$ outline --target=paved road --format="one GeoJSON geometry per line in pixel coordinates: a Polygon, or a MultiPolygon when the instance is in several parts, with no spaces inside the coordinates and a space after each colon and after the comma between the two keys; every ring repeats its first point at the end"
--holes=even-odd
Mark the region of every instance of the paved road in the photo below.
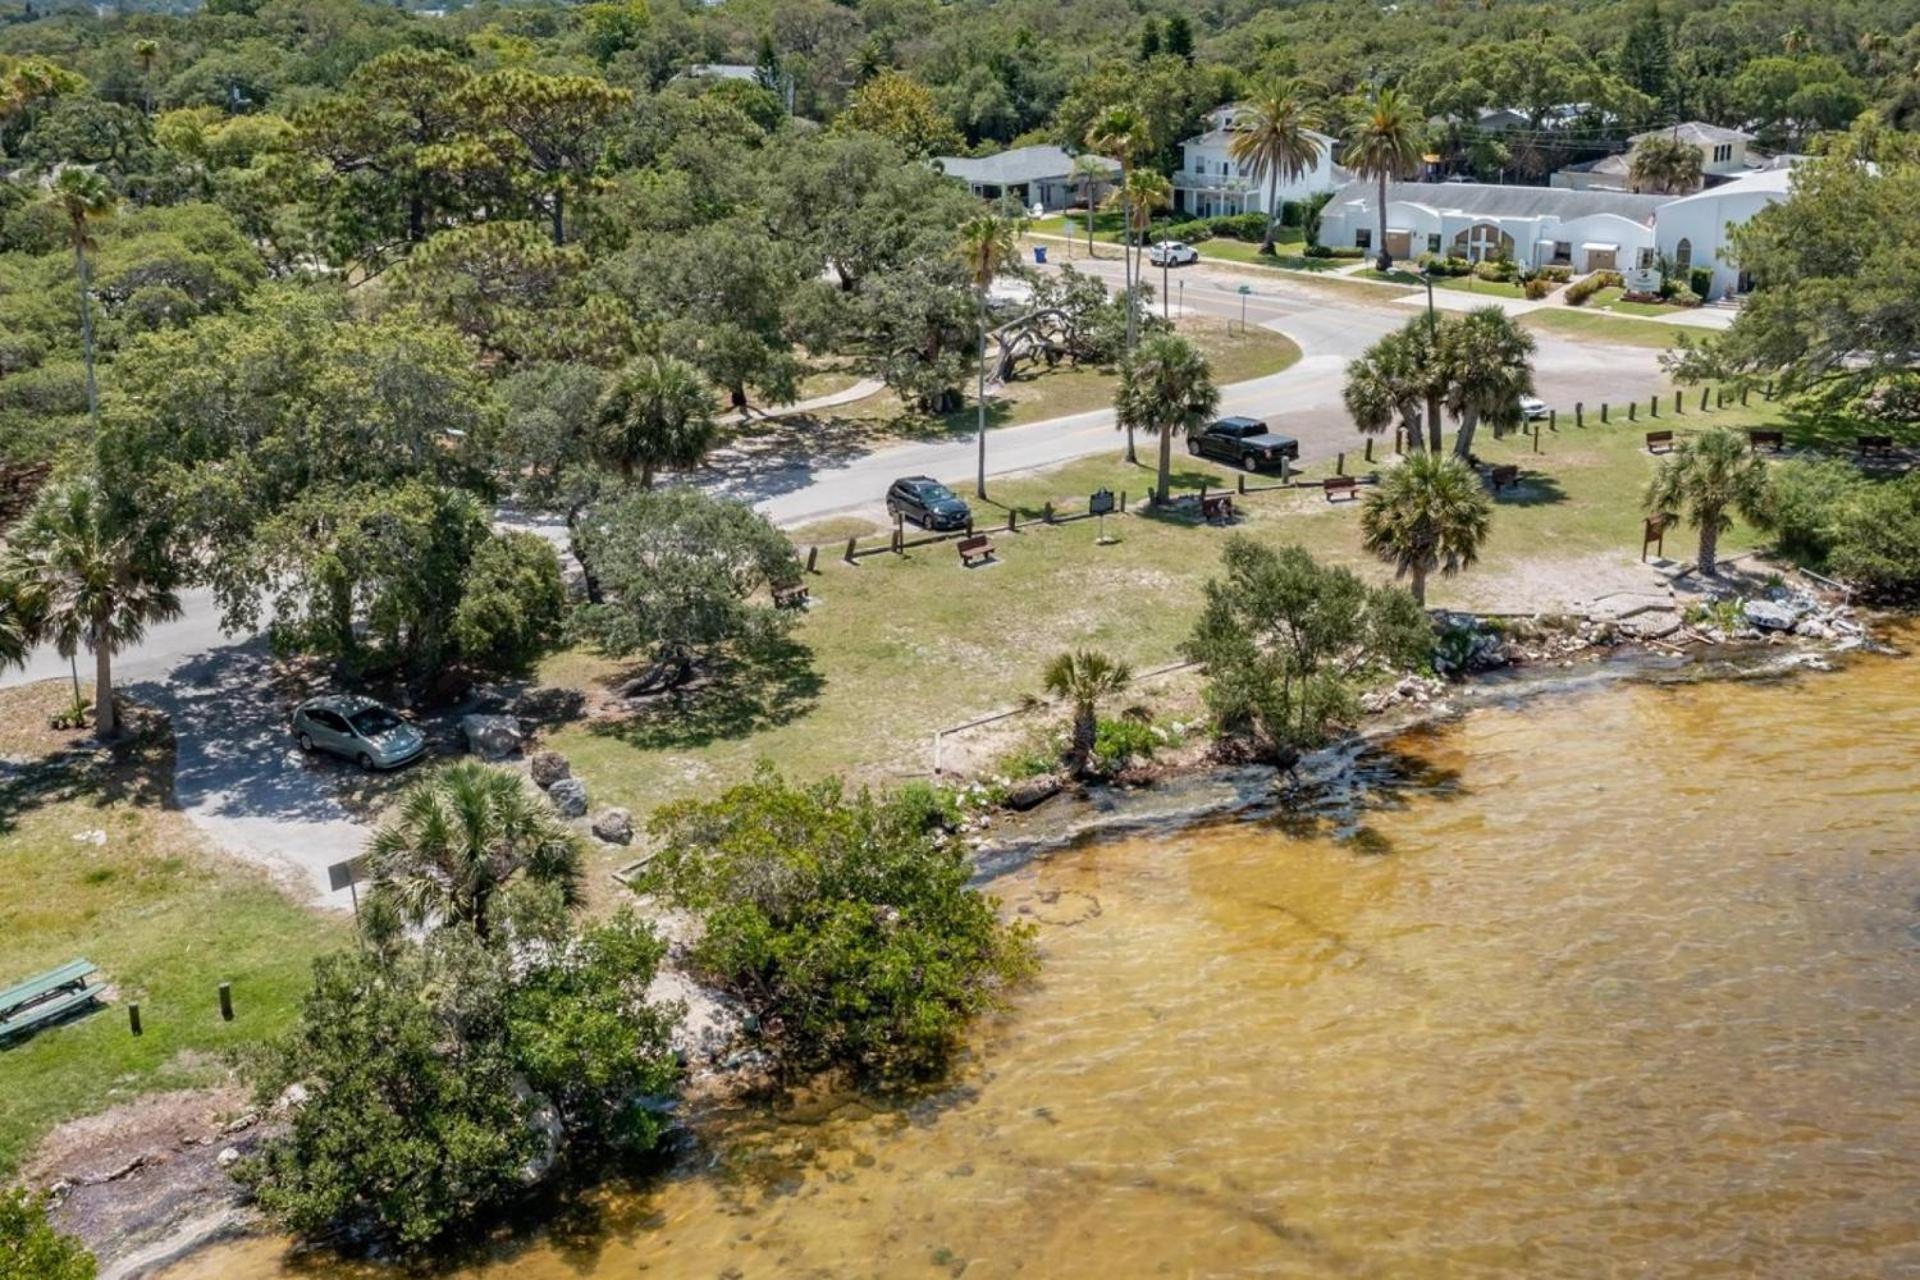
{"type": "MultiPolygon", "coordinates": [[[[1262,418],[1302,442],[1303,458],[1325,458],[1337,451],[1359,452],[1364,442],[1340,403],[1346,363],[1373,340],[1407,322],[1407,307],[1384,293],[1380,301],[1358,300],[1283,278],[1189,268],[1174,274],[1174,296],[1186,309],[1239,320],[1243,310],[1248,323],[1285,334],[1300,346],[1303,359],[1281,373],[1223,388],[1220,412],[1262,418]],[[1253,291],[1243,299],[1236,289],[1245,281],[1253,291]]],[[[720,487],[754,504],[778,524],[793,526],[839,515],[879,515],[880,498],[893,477],[926,473],[971,493],[976,445],[970,436],[788,462],[727,478],[720,487]]],[[[1653,350],[1540,334],[1535,377],[1542,397],[1554,405],[1621,397],[1623,392],[1664,385],[1653,350]]],[[[988,443],[989,477],[1029,472],[1123,448],[1111,408],[1026,425],[992,429],[988,443]]],[[[1119,262],[1072,263],[1119,284],[1119,262]]]]}
{"type": "MultiPolygon", "coordinates": [[[[324,905],[345,909],[348,895],[326,893],[325,867],[357,852],[367,832],[335,798],[328,761],[306,760],[290,746],[279,706],[267,686],[265,645],[257,638],[223,636],[210,593],[188,591],[182,620],[158,627],[116,663],[119,681],[130,696],[170,712],[179,740],[176,802],[215,843],[312,889],[324,905]]],[[[1247,321],[1285,334],[1301,346],[1303,358],[1288,371],[1224,388],[1221,411],[1263,417],[1301,440],[1308,459],[1361,446],[1339,400],[1345,366],[1354,353],[1407,319],[1407,308],[1389,299],[1357,301],[1285,279],[1238,275],[1210,269],[1186,269],[1178,296],[1187,309],[1240,318],[1242,279],[1252,284],[1244,306],[1247,321]]],[[[780,524],[796,525],[843,512],[879,512],[879,497],[895,475],[925,473],[970,486],[975,448],[971,435],[953,439],[748,467],[707,477],[714,486],[751,500],[780,524]]],[[[1642,393],[1661,381],[1653,352],[1542,336],[1537,366],[1541,395],[1555,405],[1642,393]]],[[[1123,447],[1110,410],[1103,409],[1030,425],[995,429],[988,438],[991,476],[1038,470],[1123,447]]],[[[25,669],[0,673],[0,686],[67,677],[67,662],[46,648],[31,655],[25,669]]],[[[503,522],[538,531],[564,548],[564,529],[555,520],[502,513],[503,522]]],[[[1120,264],[1100,262],[1090,267],[1117,285],[1120,264]]]]}

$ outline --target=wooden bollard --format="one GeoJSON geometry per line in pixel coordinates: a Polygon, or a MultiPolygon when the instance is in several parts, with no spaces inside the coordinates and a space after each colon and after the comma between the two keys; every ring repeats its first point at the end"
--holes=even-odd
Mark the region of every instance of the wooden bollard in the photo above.
{"type": "Polygon", "coordinates": [[[1630,423],[1637,420],[1637,401],[1630,401],[1628,405],[1628,414],[1630,423]]]}
{"type": "Polygon", "coordinates": [[[1336,475],[1344,476],[1344,451],[1337,452],[1336,465],[1336,475]]]}
{"type": "Polygon", "coordinates": [[[1771,401],[1774,395],[1774,383],[1770,378],[1763,389],[1763,399],[1771,401]]]}
{"type": "Polygon", "coordinates": [[[810,575],[818,572],[817,567],[818,545],[809,546],[805,570],[810,575]]]}
{"type": "Polygon", "coordinates": [[[1017,512],[1010,507],[1007,514],[1007,532],[1012,533],[1017,532],[1017,512]]]}
{"type": "Polygon", "coordinates": [[[1246,493],[1246,478],[1243,472],[1236,476],[1237,493],[1243,497],[1246,493]]]}
{"type": "Polygon", "coordinates": [[[1674,410],[1676,414],[1680,414],[1684,412],[1683,397],[1683,391],[1676,389],[1674,395],[1674,410]]]}
{"type": "Polygon", "coordinates": [[[1606,425],[1609,421],[1609,407],[1608,403],[1603,401],[1600,408],[1600,418],[1602,425],[1606,425]]]}
{"type": "MultiPolygon", "coordinates": [[[[1557,409],[1550,409],[1548,421],[1551,429],[1557,430],[1557,409]]],[[[1526,423],[1523,421],[1522,431],[1524,436],[1527,432],[1526,423]]],[[[1537,425],[1535,428],[1535,434],[1537,434],[1537,425]]]]}
{"type": "Polygon", "coordinates": [[[1365,439],[1365,460],[1368,464],[1372,464],[1374,460],[1373,455],[1373,438],[1370,436],[1365,439]]]}
{"type": "Polygon", "coordinates": [[[231,1022],[234,1017],[231,986],[231,982],[221,982],[218,987],[218,997],[222,1021],[231,1022]]]}
{"type": "Polygon", "coordinates": [[[970,538],[975,534],[975,523],[971,514],[969,514],[966,527],[966,536],[970,538]]]}
{"type": "Polygon", "coordinates": [[[1127,511],[1127,492],[1124,487],[1119,494],[1119,511],[1123,514],[1127,511]]]}
{"type": "Polygon", "coordinates": [[[1043,522],[1050,525],[1054,522],[1055,517],[1053,505],[1049,499],[1043,506],[1043,522]]]}
{"type": "Polygon", "coordinates": [[[850,536],[847,541],[844,556],[846,563],[851,564],[855,563],[855,554],[857,542],[857,536],[850,536]]]}
{"type": "Polygon", "coordinates": [[[1740,390],[1739,395],[1740,401],[1743,407],[1749,404],[1750,385],[1743,385],[1740,390]]]}
{"type": "Polygon", "coordinates": [[[1656,394],[1650,397],[1650,417],[1657,419],[1659,412],[1659,396],[1656,394]]]}
{"type": "Polygon", "coordinates": [[[1576,402],[1574,409],[1574,414],[1576,427],[1579,428],[1584,426],[1583,418],[1584,402],[1576,402]]]}
{"type": "Polygon", "coordinates": [[[1537,453],[1540,452],[1540,429],[1536,420],[1533,433],[1533,452],[1537,453]]]}
{"type": "Polygon", "coordinates": [[[1708,408],[1709,388],[1703,386],[1701,396],[1700,408],[1704,413],[1708,408]]]}
{"type": "Polygon", "coordinates": [[[137,1037],[143,1035],[139,1003],[130,1003],[127,1007],[131,1034],[137,1037]]]}

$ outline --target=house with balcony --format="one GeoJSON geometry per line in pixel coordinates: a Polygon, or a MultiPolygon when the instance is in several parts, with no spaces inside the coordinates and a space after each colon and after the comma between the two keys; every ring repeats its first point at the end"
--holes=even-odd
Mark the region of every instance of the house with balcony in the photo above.
{"type": "MultiPolygon", "coordinates": [[[[1272,213],[1266,206],[1268,182],[1254,179],[1249,166],[1231,157],[1238,104],[1228,104],[1208,113],[1209,131],[1182,142],[1183,163],[1172,175],[1174,212],[1187,217],[1208,217],[1256,212],[1272,213]]],[[[1320,147],[1315,163],[1296,179],[1281,175],[1274,195],[1278,203],[1298,201],[1318,193],[1335,190],[1351,176],[1334,161],[1338,140],[1316,131],[1308,131],[1320,147]]]]}

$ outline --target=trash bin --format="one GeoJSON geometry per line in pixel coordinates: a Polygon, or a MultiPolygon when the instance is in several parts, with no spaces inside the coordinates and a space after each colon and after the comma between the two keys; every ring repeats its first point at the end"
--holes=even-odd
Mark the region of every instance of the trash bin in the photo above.
{"type": "Polygon", "coordinates": [[[1034,260],[1037,265],[1046,265],[1047,261],[1047,247],[1036,245],[1033,249],[1034,260]]]}

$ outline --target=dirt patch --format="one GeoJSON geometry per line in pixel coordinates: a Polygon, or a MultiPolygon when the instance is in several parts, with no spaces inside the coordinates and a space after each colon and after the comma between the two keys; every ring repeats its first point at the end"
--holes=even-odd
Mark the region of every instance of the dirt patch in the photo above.
{"type": "Polygon", "coordinates": [[[1495,572],[1472,569],[1441,588],[1461,607],[1488,613],[1586,613],[1596,600],[1617,596],[1672,596],[1668,582],[1656,569],[1613,551],[1568,558],[1523,559],[1495,572]]]}
{"type": "Polygon", "coordinates": [[[249,1094],[231,1079],[218,1087],[156,1094],[63,1125],[48,1136],[22,1168],[22,1182],[53,1192],[55,1225],[83,1240],[102,1262],[102,1279],[135,1274],[233,1229],[245,1220],[241,1192],[227,1174],[227,1166],[259,1145],[266,1132],[249,1109],[249,1094]]]}

